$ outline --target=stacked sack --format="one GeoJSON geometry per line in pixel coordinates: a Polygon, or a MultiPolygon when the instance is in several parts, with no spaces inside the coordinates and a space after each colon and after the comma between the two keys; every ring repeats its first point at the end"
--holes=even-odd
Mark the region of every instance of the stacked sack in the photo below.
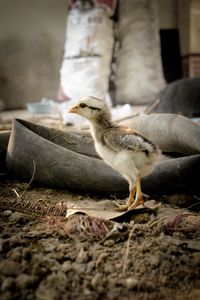
{"type": "Polygon", "coordinates": [[[110,66],[112,55],[114,39],[113,34],[113,24],[106,10],[102,8],[95,8],[87,10],[81,10],[74,7],[69,13],[67,22],[66,39],[63,62],[60,72],[61,87],[65,95],[72,99],[90,95],[104,99],[108,94],[110,70],[110,66]]]}
{"type": "Polygon", "coordinates": [[[118,36],[119,43],[120,45],[118,53],[116,53],[116,77],[115,81],[116,89],[116,104],[122,103],[143,104],[152,101],[156,93],[162,89],[165,85],[165,81],[163,75],[162,65],[160,51],[159,30],[157,21],[156,4],[154,0],[133,0],[131,1],[120,1],[120,18],[118,36]]]}

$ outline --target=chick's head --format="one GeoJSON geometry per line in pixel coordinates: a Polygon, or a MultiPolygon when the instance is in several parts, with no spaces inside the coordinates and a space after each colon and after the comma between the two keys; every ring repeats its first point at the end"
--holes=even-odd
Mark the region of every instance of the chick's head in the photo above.
{"type": "Polygon", "coordinates": [[[97,98],[90,96],[82,98],[76,103],[76,105],[72,107],[69,111],[69,112],[74,113],[76,113],[89,120],[90,121],[94,121],[100,117],[101,116],[105,116],[107,119],[110,115],[110,113],[108,108],[105,103],[101,100],[97,98]]]}

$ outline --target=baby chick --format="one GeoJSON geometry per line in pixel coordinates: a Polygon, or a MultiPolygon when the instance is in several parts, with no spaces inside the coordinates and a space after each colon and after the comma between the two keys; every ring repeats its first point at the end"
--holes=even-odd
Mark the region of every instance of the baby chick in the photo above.
{"type": "Polygon", "coordinates": [[[120,205],[117,210],[121,211],[126,210],[132,210],[140,205],[144,205],[141,188],[141,177],[150,173],[159,157],[160,152],[157,146],[143,136],[137,133],[130,128],[126,128],[121,126],[117,126],[112,123],[110,111],[103,101],[93,97],[83,97],[76,105],[71,108],[69,112],[76,113],[89,120],[90,124],[91,134],[93,138],[96,151],[103,160],[114,169],[120,173],[129,183],[129,197],[125,205],[120,205]]]}

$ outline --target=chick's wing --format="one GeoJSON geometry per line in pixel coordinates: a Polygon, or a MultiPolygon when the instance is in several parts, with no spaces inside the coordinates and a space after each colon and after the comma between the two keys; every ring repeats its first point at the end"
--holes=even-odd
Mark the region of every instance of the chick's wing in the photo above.
{"type": "Polygon", "coordinates": [[[145,151],[146,149],[145,145],[147,141],[140,135],[132,131],[121,128],[115,128],[105,131],[105,132],[103,136],[103,142],[114,151],[127,150],[131,150],[135,152],[140,151],[145,151]]]}

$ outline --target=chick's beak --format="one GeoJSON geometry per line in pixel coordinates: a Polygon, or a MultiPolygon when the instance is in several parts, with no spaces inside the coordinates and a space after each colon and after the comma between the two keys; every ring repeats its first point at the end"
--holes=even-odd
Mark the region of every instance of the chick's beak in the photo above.
{"type": "Polygon", "coordinates": [[[69,113],[77,113],[78,111],[78,106],[73,106],[75,107],[71,107],[69,110],[69,113]]]}

